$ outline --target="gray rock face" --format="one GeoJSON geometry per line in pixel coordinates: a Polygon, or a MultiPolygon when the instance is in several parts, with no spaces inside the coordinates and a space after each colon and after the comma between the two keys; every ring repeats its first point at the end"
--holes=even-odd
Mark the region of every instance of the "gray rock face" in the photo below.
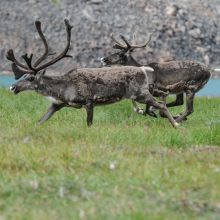
{"type": "Polygon", "coordinates": [[[142,43],[146,41],[148,33],[153,33],[153,38],[147,48],[141,49],[137,49],[133,56],[141,63],[146,64],[151,62],[177,60],[186,60],[199,61],[206,64],[210,67],[220,67],[220,31],[219,24],[220,16],[218,4],[220,0],[204,1],[196,0],[192,2],[187,0],[181,1],[174,0],[170,1],[160,0],[151,0],[147,1],[139,0],[86,0],[82,1],[62,0],[57,0],[58,4],[48,0],[9,0],[5,1],[0,1],[0,68],[0,72],[11,70],[11,63],[5,57],[7,51],[12,48],[17,59],[23,62],[20,55],[33,53],[35,61],[44,51],[43,45],[34,26],[34,21],[39,19],[42,23],[42,29],[48,42],[51,52],[56,51],[58,53],[63,50],[65,43],[65,32],[62,18],[67,17],[75,26],[72,31],[72,37],[70,49],[68,54],[73,55],[73,58],[66,58],[49,68],[49,71],[64,73],[74,68],[94,68],[101,67],[100,58],[117,51],[111,47],[114,45],[109,36],[112,31],[116,36],[122,32],[131,42],[133,33],[136,33],[137,43],[142,43]]]}

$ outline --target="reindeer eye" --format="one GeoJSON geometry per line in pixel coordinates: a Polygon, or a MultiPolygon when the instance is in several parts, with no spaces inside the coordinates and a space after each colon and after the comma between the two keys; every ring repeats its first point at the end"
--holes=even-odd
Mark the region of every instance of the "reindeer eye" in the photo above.
{"type": "Polygon", "coordinates": [[[120,53],[119,56],[119,57],[123,57],[124,55],[124,53],[120,53]]]}
{"type": "Polygon", "coordinates": [[[27,78],[29,80],[27,81],[31,81],[30,82],[34,80],[34,76],[32,75],[27,78]]]}

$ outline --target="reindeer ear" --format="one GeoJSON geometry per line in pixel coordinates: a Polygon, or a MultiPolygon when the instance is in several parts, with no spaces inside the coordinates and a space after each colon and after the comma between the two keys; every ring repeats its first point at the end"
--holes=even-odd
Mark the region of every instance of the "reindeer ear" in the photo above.
{"type": "Polygon", "coordinates": [[[133,53],[134,49],[135,48],[130,48],[127,52],[128,55],[131,55],[133,53]]]}
{"type": "Polygon", "coordinates": [[[13,63],[12,64],[12,70],[14,73],[16,81],[17,80],[22,77],[25,73],[25,72],[18,68],[17,64],[13,63]]]}
{"type": "Polygon", "coordinates": [[[46,72],[47,68],[45,68],[45,69],[37,73],[36,78],[37,76],[37,80],[41,80],[40,79],[46,72]]]}

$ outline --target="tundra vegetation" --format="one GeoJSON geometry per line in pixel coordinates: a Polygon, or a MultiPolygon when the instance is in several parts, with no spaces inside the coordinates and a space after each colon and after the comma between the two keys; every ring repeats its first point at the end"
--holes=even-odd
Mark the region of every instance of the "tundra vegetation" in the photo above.
{"type": "MultiPolygon", "coordinates": [[[[220,139],[220,98],[195,97],[194,105],[195,113],[189,116],[187,121],[182,121],[178,129],[172,128],[168,119],[140,115],[135,113],[131,102],[127,100],[112,105],[96,107],[94,111],[94,122],[92,127],[87,128],[85,109],[77,110],[70,108],[63,108],[48,121],[39,126],[35,123],[47,109],[49,101],[34,92],[25,92],[15,95],[3,87],[0,91],[0,147],[1,151],[0,158],[0,219],[126,219],[219,219],[220,213],[220,159],[219,143],[220,139]]],[[[171,114],[176,114],[184,111],[185,105],[172,108],[170,108],[171,114]]],[[[174,101],[176,97],[172,96],[167,98],[169,102],[174,101]]]]}
{"type": "MultiPolygon", "coordinates": [[[[1,166],[0,185],[0,218],[5,219],[144,219],[190,219],[194,218],[209,219],[216,219],[220,216],[219,195],[220,164],[219,157],[219,129],[220,125],[219,98],[197,98],[195,105],[197,114],[190,116],[190,120],[182,121],[180,129],[173,129],[167,119],[157,119],[136,114],[132,115],[132,104],[126,100],[109,106],[101,106],[94,110],[94,125],[91,129],[86,126],[84,110],[61,109],[59,114],[55,114],[50,121],[40,126],[36,124],[36,120],[45,110],[49,102],[33,92],[25,92],[15,96],[6,89],[0,89],[0,96],[0,137],[1,154],[0,162],[1,166]]],[[[37,67],[42,60],[50,55],[47,44],[45,43],[45,52],[33,65],[31,64],[32,56],[23,55],[27,67],[16,61],[12,50],[9,50],[7,58],[13,62],[12,66],[17,78],[23,75],[25,71],[31,73],[19,82],[37,80],[32,77],[45,77],[37,72],[44,67],[54,63],[66,56],[69,44],[70,34],[67,34],[67,44],[64,51],[54,59],[37,67]],[[21,71],[18,66],[26,69],[21,71]]],[[[183,105],[172,109],[172,114],[182,112],[183,105]]],[[[10,90],[16,94],[25,89],[18,90],[13,85],[10,90]]],[[[40,35],[40,23],[37,22],[38,31],[40,35]]],[[[66,19],[66,31],[70,28],[66,19]]]]}

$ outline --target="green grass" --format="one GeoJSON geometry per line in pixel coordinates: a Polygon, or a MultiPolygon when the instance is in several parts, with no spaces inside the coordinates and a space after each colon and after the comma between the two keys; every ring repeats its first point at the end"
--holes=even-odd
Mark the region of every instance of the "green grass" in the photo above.
{"type": "Polygon", "coordinates": [[[52,0],[53,3],[57,5],[64,6],[66,5],[62,4],[59,0],[52,0]]]}
{"type": "MultiPolygon", "coordinates": [[[[103,219],[107,220],[120,219],[170,219],[220,219],[220,98],[195,98],[194,113],[175,130],[167,119],[146,117],[136,114],[133,109],[131,101],[127,100],[116,104],[95,108],[94,115],[94,122],[91,128],[86,127],[86,110],[65,108],[56,113],[52,118],[42,125],[37,127],[36,123],[46,111],[49,101],[34,93],[28,92],[15,95],[5,89],[0,89],[0,219],[28,220],[33,219],[103,219]],[[114,166],[114,169],[110,169],[110,165],[114,166]]],[[[183,113],[186,105],[169,109],[172,114],[183,113]]],[[[175,98],[171,96],[170,101],[175,98]]]]}

